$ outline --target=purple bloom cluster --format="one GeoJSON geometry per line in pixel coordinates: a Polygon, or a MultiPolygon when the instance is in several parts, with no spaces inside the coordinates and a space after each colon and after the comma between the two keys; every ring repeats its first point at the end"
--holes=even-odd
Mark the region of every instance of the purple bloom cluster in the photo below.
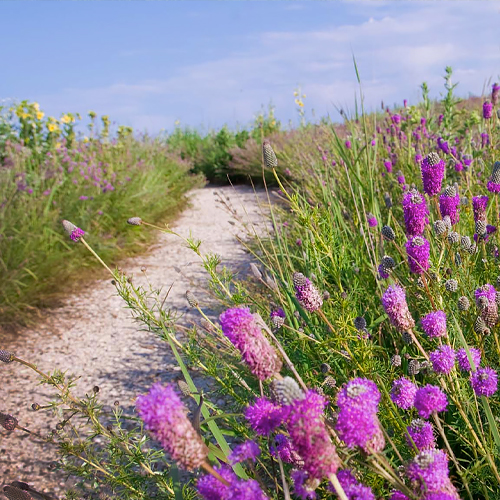
{"type": "Polygon", "coordinates": [[[378,222],[376,218],[372,213],[368,213],[367,216],[367,220],[369,227],[376,227],[378,224],[378,222]]]}
{"type": "Polygon", "coordinates": [[[489,196],[475,196],[472,200],[474,219],[475,222],[482,221],[486,222],[486,210],[489,199],[489,196]]]}
{"type": "Polygon", "coordinates": [[[390,396],[392,401],[399,407],[406,410],[414,406],[416,393],[417,393],[417,388],[415,384],[405,377],[401,377],[400,379],[394,380],[392,385],[391,392],[390,396]]]}
{"type": "Polygon", "coordinates": [[[483,104],[483,118],[486,119],[491,119],[493,115],[493,104],[490,102],[489,101],[485,101],[483,104]]]}
{"type": "Polygon", "coordinates": [[[335,474],[339,465],[339,459],[335,447],[331,441],[324,420],[323,415],[326,404],[325,398],[310,389],[302,400],[295,400],[290,407],[287,424],[293,446],[304,462],[303,470],[307,472],[310,478],[321,480],[331,474],[335,474]]]}
{"type": "Polygon", "coordinates": [[[406,231],[406,232],[409,237],[423,234],[425,227],[429,222],[428,218],[429,212],[425,199],[417,190],[411,190],[403,196],[402,202],[406,231]]]}
{"type": "Polygon", "coordinates": [[[208,453],[208,449],[187,417],[187,410],[171,384],[163,387],[161,383],[156,383],[151,388],[148,394],[139,396],[136,402],[136,408],[147,429],[159,440],[161,444],[171,455],[174,460],[182,467],[188,470],[194,469],[202,465],[208,453]]]}
{"type": "Polygon", "coordinates": [[[323,302],[321,294],[311,281],[300,273],[294,273],[294,285],[296,293],[296,297],[301,306],[309,312],[314,312],[322,306],[323,302]]]}
{"type": "Polygon", "coordinates": [[[439,387],[428,384],[424,387],[418,389],[415,398],[415,407],[418,413],[421,418],[429,418],[434,413],[446,411],[448,403],[447,396],[439,387]]]}
{"type": "Polygon", "coordinates": [[[486,284],[475,290],[475,296],[476,304],[480,310],[480,316],[484,321],[487,326],[491,328],[495,325],[498,320],[498,307],[496,301],[496,297],[497,293],[495,288],[490,284],[486,284]],[[485,307],[480,304],[484,300],[483,297],[487,298],[487,303],[485,307]]]}
{"type": "Polygon", "coordinates": [[[233,344],[241,353],[243,359],[249,367],[253,374],[260,380],[265,380],[271,377],[280,371],[282,366],[282,361],[263,333],[255,318],[248,308],[231,308],[222,313],[219,318],[223,332],[233,344]]]}
{"type": "Polygon", "coordinates": [[[392,324],[401,332],[403,332],[414,328],[415,324],[407,305],[406,296],[404,289],[397,285],[392,285],[387,288],[382,297],[382,304],[392,324]]]}
{"type": "Polygon", "coordinates": [[[299,467],[302,467],[304,462],[293,446],[290,440],[283,434],[277,434],[274,439],[274,445],[270,445],[270,451],[271,455],[275,457],[279,456],[279,457],[283,462],[293,464],[299,467]]]}
{"type": "Polygon", "coordinates": [[[286,408],[277,405],[264,397],[260,397],[255,400],[254,404],[247,407],[245,411],[245,416],[251,427],[257,434],[265,436],[268,435],[280,425],[287,416],[286,408]]]}
{"type": "Polygon", "coordinates": [[[421,171],[424,191],[427,195],[432,196],[437,195],[441,190],[446,165],[444,160],[439,158],[436,152],[430,152],[424,159],[421,164],[421,171]]]}
{"type": "MultiPolygon", "coordinates": [[[[472,370],[466,350],[464,348],[460,348],[456,353],[458,364],[461,371],[465,371],[469,372],[472,370]]],[[[476,370],[479,366],[481,361],[481,354],[480,350],[472,347],[468,347],[469,352],[474,363],[476,370]]]]}
{"type": "Polygon", "coordinates": [[[319,479],[312,478],[303,470],[293,470],[290,475],[293,482],[294,491],[295,495],[299,496],[302,500],[315,499],[317,498],[315,490],[316,490],[320,483],[319,479]]]}
{"type": "Polygon", "coordinates": [[[458,224],[459,220],[459,215],[460,197],[458,191],[454,189],[455,195],[450,197],[446,192],[440,195],[439,202],[440,212],[442,217],[449,216],[452,225],[458,224]]]}
{"type": "Polygon", "coordinates": [[[393,166],[391,161],[390,160],[386,160],[385,162],[384,160],[384,165],[386,169],[387,173],[391,173],[393,169],[393,166]]]}
{"type": "Polygon", "coordinates": [[[339,436],[345,443],[349,447],[360,446],[366,453],[374,453],[382,451],[385,446],[385,441],[377,418],[378,404],[380,400],[380,394],[375,383],[370,380],[362,378],[357,378],[348,382],[339,393],[337,398],[338,412],[336,427],[339,436]]]}
{"type": "Polygon", "coordinates": [[[80,238],[84,236],[85,232],[81,229],[79,228],[69,221],[63,219],[62,223],[63,227],[65,230],[69,235],[71,240],[75,242],[78,242],[80,238]]]}
{"type": "Polygon", "coordinates": [[[439,347],[434,351],[429,354],[429,357],[433,367],[434,372],[441,374],[446,374],[450,373],[454,366],[456,357],[454,349],[450,346],[446,344],[439,347]]]}
{"type": "Polygon", "coordinates": [[[484,396],[489,397],[493,395],[497,390],[498,386],[498,377],[496,371],[491,368],[487,367],[485,368],[479,368],[471,374],[470,380],[472,387],[474,391],[477,396],[484,396]]]}
{"type": "Polygon", "coordinates": [[[413,447],[413,443],[419,451],[435,448],[435,441],[434,434],[432,425],[427,421],[420,419],[414,419],[407,428],[407,432],[406,439],[409,447],[413,447]]]}
{"type": "Polygon", "coordinates": [[[260,449],[258,445],[254,440],[248,440],[243,443],[235,447],[228,457],[229,463],[233,464],[248,460],[255,461],[256,457],[260,455],[260,449]]]}
{"type": "Polygon", "coordinates": [[[204,500],[267,500],[268,498],[262,491],[258,482],[252,479],[248,480],[241,480],[236,475],[228,466],[224,465],[214,468],[230,485],[225,485],[211,475],[207,475],[200,478],[197,483],[197,491],[204,500]]]}
{"type": "Polygon", "coordinates": [[[446,315],[444,311],[439,310],[430,313],[425,316],[421,319],[421,324],[425,334],[431,338],[446,336],[447,334],[446,315]]]}
{"type": "Polygon", "coordinates": [[[406,249],[408,257],[408,262],[411,273],[417,274],[421,274],[428,270],[430,266],[429,260],[430,252],[430,244],[428,240],[421,236],[413,236],[406,242],[406,249]]]}
{"type": "Polygon", "coordinates": [[[349,500],[376,500],[375,496],[370,488],[358,482],[350,470],[342,470],[337,473],[338,480],[344,491],[348,499],[349,500]]]}

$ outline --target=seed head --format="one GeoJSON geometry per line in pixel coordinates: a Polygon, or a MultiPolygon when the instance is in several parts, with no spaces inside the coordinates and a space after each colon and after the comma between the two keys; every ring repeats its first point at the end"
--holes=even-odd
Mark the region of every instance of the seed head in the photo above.
{"type": "Polygon", "coordinates": [[[322,373],[325,374],[331,371],[331,366],[327,363],[322,363],[320,368],[322,373]]]}
{"type": "Polygon", "coordinates": [[[395,266],[396,265],[394,259],[391,257],[386,255],[382,258],[381,263],[382,267],[386,270],[392,270],[395,266]]]}
{"type": "Polygon", "coordinates": [[[188,303],[191,307],[198,307],[199,303],[195,296],[192,292],[188,290],[185,295],[188,303]]]}
{"type": "Polygon", "coordinates": [[[142,219],[139,217],[132,217],[127,220],[127,223],[131,225],[138,226],[142,224],[142,219]]]}
{"type": "Polygon", "coordinates": [[[450,279],[445,282],[445,289],[450,292],[456,292],[458,288],[458,284],[457,280],[453,279],[450,279]]]}
{"type": "Polygon", "coordinates": [[[326,386],[328,388],[333,389],[336,385],[336,380],[331,376],[327,376],[324,381],[322,385],[326,386]]]}
{"type": "Polygon", "coordinates": [[[286,315],[282,308],[278,308],[278,309],[271,311],[270,317],[271,321],[272,324],[275,329],[278,329],[282,327],[285,321],[286,317],[286,315]]]}
{"type": "Polygon", "coordinates": [[[398,354],[396,354],[392,356],[390,361],[392,366],[394,367],[398,367],[401,366],[402,360],[400,355],[398,354]]]}
{"type": "Polygon", "coordinates": [[[190,396],[192,393],[187,383],[182,379],[178,379],[177,382],[179,388],[181,392],[184,396],[190,396]]]}
{"type": "Polygon", "coordinates": [[[393,229],[389,226],[383,226],[381,230],[381,233],[384,238],[389,241],[394,241],[395,239],[395,234],[393,229]]]}
{"type": "Polygon", "coordinates": [[[384,195],[384,200],[386,207],[386,208],[390,208],[393,206],[393,202],[391,197],[389,193],[386,192],[384,195]]]}
{"type": "Polygon", "coordinates": [[[9,351],[0,349],[0,361],[5,363],[9,363],[13,361],[14,359],[14,355],[10,352],[9,351]]]}
{"type": "Polygon", "coordinates": [[[437,165],[440,161],[439,155],[435,152],[430,152],[427,156],[427,162],[429,166],[433,166],[437,165]]]}
{"type": "Polygon", "coordinates": [[[467,236],[462,236],[460,242],[460,243],[462,250],[467,251],[468,251],[471,246],[471,241],[469,237],[467,236]]]}
{"type": "Polygon", "coordinates": [[[274,151],[271,145],[268,141],[264,141],[263,144],[263,153],[264,163],[266,167],[267,168],[272,169],[277,167],[278,163],[278,161],[274,151]]]}
{"type": "Polygon", "coordinates": [[[84,236],[85,232],[81,229],[79,228],[69,221],[63,219],[62,224],[64,229],[68,234],[69,235],[71,240],[75,242],[78,242],[81,237],[84,236]]]}
{"type": "Polygon", "coordinates": [[[433,227],[435,234],[439,236],[445,233],[447,229],[445,223],[441,220],[437,220],[436,222],[435,220],[433,227]]]}
{"type": "Polygon", "coordinates": [[[409,345],[413,343],[413,338],[410,332],[406,331],[402,333],[402,338],[403,342],[407,345],[409,345]]]}
{"type": "Polygon", "coordinates": [[[480,236],[484,236],[486,233],[486,222],[482,220],[477,220],[475,223],[475,232],[480,236]]]}
{"type": "Polygon", "coordinates": [[[3,490],[6,497],[10,500],[32,500],[32,496],[26,491],[25,490],[18,487],[15,487],[11,485],[6,485],[8,486],[4,486],[3,490]]]}
{"type": "Polygon", "coordinates": [[[454,186],[446,186],[445,190],[444,191],[444,195],[448,197],[455,197],[457,193],[457,192],[454,186]]]}
{"type": "Polygon", "coordinates": [[[359,331],[366,329],[367,323],[365,318],[360,316],[359,316],[354,319],[354,324],[355,328],[359,331]]]}
{"type": "Polygon", "coordinates": [[[474,324],[474,330],[477,334],[482,335],[487,335],[491,332],[490,331],[487,327],[485,322],[481,316],[478,316],[474,324]]]}
{"type": "Polygon", "coordinates": [[[456,244],[458,244],[460,240],[460,236],[457,232],[453,231],[449,233],[447,237],[449,243],[453,245],[456,244]]]}
{"type": "Polygon", "coordinates": [[[283,405],[289,405],[296,401],[303,400],[305,396],[304,392],[302,390],[294,379],[287,376],[280,380],[275,380],[272,385],[276,396],[277,401],[283,405]]]}
{"type": "Polygon", "coordinates": [[[296,287],[305,285],[307,281],[307,279],[303,274],[299,272],[295,272],[292,279],[293,281],[293,285],[296,287]]]}
{"type": "Polygon", "coordinates": [[[469,299],[465,296],[461,296],[458,300],[458,306],[459,310],[463,311],[467,311],[470,307],[470,303],[469,299]]]}
{"type": "Polygon", "coordinates": [[[420,372],[421,367],[419,361],[417,360],[412,359],[409,363],[408,366],[408,373],[413,376],[418,375],[420,372]]]}
{"type": "Polygon", "coordinates": [[[6,414],[0,412],[0,426],[9,431],[12,431],[16,429],[18,424],[18,420],[14,417],[12,415],[6,414]]]}
{"type": "Polygon", "coordinates": [[[262,274],[254,262],[250,263],[250,268],[252,273],[256,279],[262,279],[262,274]]]}

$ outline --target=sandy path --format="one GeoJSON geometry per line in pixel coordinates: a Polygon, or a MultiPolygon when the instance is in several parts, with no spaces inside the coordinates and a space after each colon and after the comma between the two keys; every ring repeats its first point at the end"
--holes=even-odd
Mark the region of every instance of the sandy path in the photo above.
{"type": "MultiPolygon", "coordinates": [[[[49,318],[35,330],[23,332],[18,339],[3,340],[0,346],[37,365],[42,371],[47,372],[56,368],[80,375],[76,393],[81,396],[99,385],[101,402],[110,406],[117,400],[130,411],[137,394],[146,391],[154,381],[176,378],[179,372],[166,344],[161,343],[152,334],[142,331],[131,321],[130,314],[108,280],[102,280],[77,296],[69,297],[64,306],[51,312],[49,318]]],[[[217,192],[229,200],[244,220],[254,223],[264,224],[254,193],[249,187],[199,188],[191,193],[191,205],[171,227],[186,237],[191,229],[192,236],[203,241],[201,248],[202,252],[215,252],[223,257],[223,263],[232,269],[240,272],[248,270],[249,257],[235,239],[235,234],[243,234],[234,220],[218,202],[217,192]]],[[[172,288],[166,304],[185,314],[183,321],[188,325],[193,318],[184,295],[187,289],[196,291],[196,283],[203,284],[206,278],[198,257],[175,236],[160,234],[158,241],[149,254],[130,259],[120,265],[126,272],[134,276],[134,284],[144,283],[144,275],[140,268],[145,267],[149,281],[156,287],[172,288]]],[[[18,431],[9,433],[0,427],[0,480],[3,485],[14,480],[25,481],[40,491],[59,496],[69,483],[64,483],[64,476],[50,470],[49,464],[57,458],[54,447],[18,431]]],[[[0,411],[17,417],[21,425],[44,434],[55,428],[57,420],[48,413],[30,411],[33,401],[43,405],[50,393],[46,387],[37,386],[37,378],[32,371],[15,363],[6,365],[0,362],[0,411]]],[[[207,381],[193,373],[197,385],[205,385],[207,381]]]]}

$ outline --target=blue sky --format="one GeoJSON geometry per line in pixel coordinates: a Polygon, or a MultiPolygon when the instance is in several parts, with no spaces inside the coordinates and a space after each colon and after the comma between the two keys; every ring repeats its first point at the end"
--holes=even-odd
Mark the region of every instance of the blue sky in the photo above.
{"type": "Polygon", "coordinates": [[[175,122],[203,129],[228,124],[232,126],[249,124],[261,107],[271,102],[276,106],[276,115],[285,123],[298,118],[293,93],[299,85],[306,96],[306,112],[337,117],[336,106],[353,109],[357,84],[351,56],[356,56],[368,108],[377,108],[382,100],[390,105],[406,98],[413,104],[419,100],[419,84],[427,80],[434,97],[443,91],[444,66],[452,65],[459,93],[481,95],[485,84],[500,79],[500,2],[486,1],[349,1],[141,1],[52,1],[34,2],[1,0],[0,5],[2,59],[0,77],[0,99],[10,98],[36,100],[47,113],[56,116],[68,111],[85,113],[90,110],[109,115],[116,122],[155,133],[161,129],[172,130],[175,122]]]}

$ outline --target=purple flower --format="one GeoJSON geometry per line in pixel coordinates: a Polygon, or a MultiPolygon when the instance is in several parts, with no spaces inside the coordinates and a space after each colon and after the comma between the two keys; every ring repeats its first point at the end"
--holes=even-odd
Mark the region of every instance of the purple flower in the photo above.
{"type": "Polygon", "coordinates": [[[300,456],[294,448],[290,440],[283,434],[277,434],[274,439],[274,445],[271,445],[270,450],[271,455],[275,457],[279,456],[282,461],[286,463],[290,463],[295,465],[298,467],[303,467],[303,461],[300,456]]]}
{"type": "Polygon", "coordinates": [[[368,213],[367,216],[367,220],[369,227],[376,227],[378,224],[378,222],[376,218],[372,213],[368,213]]]}
{"type": "Polygon", "coordinates": [[[381,263],[378,267],[378,273],[381,279],[385,279],[389,278],[390,275],[386,267],[382,264],[381,263]]]}
{"type": "Polygon", "coordinates": [[[208,449],[187,417],[187,410],[171,384],[163,387],[161,383],[155,383],[147,395],[140,395],[136,402],[136,408],[147,429],[159,440],[161,444],[170,454],[175,461],[182,467],[188,470],[192,470],[202,465],[208,453],[208,449]]]}
{"type": "Polygon", "coordinates": [[[286,318],[286,314],[282,308],[278,308],[273,310],[272,310],[270,314],[270,319],[272,324],[274,328],[280,328],[284,323],[286,318]]]}
{"type": "MultiPolygon", "coordinates": [[[[467,353],[465,349],[461,347],[456,353],[458,364],[461,371],[465,371],[469,372],[471,371],[471,367],[467,353]]],[[[481,351],[478,349],[472,347],[468,347],[468,349],[476,370],[479,366],[481,361],[481,351]]]]}
{"type": "Polygon", "coordinates": [[[63,219],[62,223],[63,227],[69,235],[71,240],[75,242],[78,242],[80,238],[84,236],[85,232],[81,229],[76,226],[69,221],[63,219]]]}
{"type": "Polygon", "coordinates": [[[343,488],[348,500],[376,500],[375,496],[370,488],[358,482],[350,470],[342,470],[337,473],[337,477],[341,486],[343,488]]]}
{"type": "Polygon", "coordinates": [[[441,337],[447,335],[446,314],[442,310],[432,312],[421,318],[421,324],[425,334],[431,338],[441,337]]]}
{"type": "Polygon", "coordinates": [[[448,459],[446,453],[442,450],[423,450],[406,466],[406,474],[410,481],[415,482],[425,494],[431,493],[450,492],[456,492],[448,476],[448,459]]]}
{"type": "Polygon", "coordinates": [[[422,236],[413,236],[406,242],[406,248],[408,259],[408,263],[411,273],[421,274],[428,270],[430,266],[429,260],[430,254],[430,243],[422,236]]]}
{"type": "Polygon", "coordinates": [[[398,171],[397,178],[398,183],[403,186],[406,184],[405,177],[401,171],[398,171]]]}
{"type": "Polygon", "coordinates": [[[293,281],[296,293],[296,297],[301,306],[309,312],[313,312],[321,307],[323,303],[322,297],[318,290],[309,279],[305,277],[302,273],[294,273],[293,277],[293,281]]]}
{"type": "Polygon", "coordinates": [[[455,362],[455,352],[451,346],[444,344],[434,351],[429,354],[430,360],[433,366],[433,370],[437,373],[442,374],[446,374],[450,373],[454,366],[455,362]]]}
{"type": "Polygon", "coordinates": [[[459,215],[460,197],[458,191],[454,188],[447,188],[444,193],[440,195],[439,202],[440,212],[443,219],[446,215],[450,217],[451,224],[454,225],[459,222],[459,215]]]}
{"type": "Polygon", "coordinates": [[[434,448],[435,444],[435,440],[432,425],[427,421],[420,419],[414,419],[407,428],[407,434],[405,437],[409,447],[413,447],[413,443],[419,451],[426,449],[434,448]]]}
{"type": "Polygon", "coordinates": [[[500,91],[500,86],[497,82],[492,85],[492,89],[491,100],[494,106],[495,105],[497,104],[500,91]]]}
{"type": "Polygon", "coordinates": [[[316,495],[315,490],[319,485],[320,481],[314,478],[310,478],[306,472],[302,470],[293,470],[290,475],[293,482],[294,492],[299,497],[304,500],[312,499],[316,499],[316,495]]]}
{"type": "Polygon", "coordinates": [[[491,368],[487,367],[485,368],[479,368],[471,374],[470,380],[472,387],[474,391],[477,396],[484,396],[489,397],[493,395],[497,390],[498,384],[498,379],[496,371],[491,368]]]}
{"type": "Polygon", "coordinates": [[[248,440],[243,443],[239,445],[237,445],[229,455],[228,459],[232,465],[233,464],[248,460],[255,461],[256,457],[260,455],[261,451],[258,445],[254,440],[248,440]]]}
{"type": "Polygon", "coordinates": [[[391,121],[395,124],[397,125],[398,124],[401,122],[401,116],[399,114],[395,114],[391,116],[391,121]]]}
{"type": "Polygon", "coordinates": [[[386,160],[385,162],[384,160],[384,165],[386,169],[387,173],[391,173],[393,168],[392,162],[390,160],[386,160]]]}
{"type": "Polygon", "coordinates": [[[414,406],[416,393],[417,393],[417,388],[415,384],[405,377],[401,377],[400,379],[394,380],[392,385],[390,397],[393,402],[399,407],[406,410],[414,406]]]}
{"type": "Polygon", "coordinates": [[[430,196],[436,195],[441,191],[446,163],[434,152],[430,152],[421,164],[421,170],[424,192],[430,196]]]}
{"type": "Polygon", "coordinates": [[[474,218],[474,222],[481,221],[486,222],[486,210],[489,199],[488,196],[477,196],[472,199],[474,218]]]}
{"type": "Polygon", "coordinates": [[[426,224],[428,224],[428,217],[429,211],[426,204],[425,199],[417,190],[411,190],[403,196],[402,204],[403,208],[407,236],[423,235],[426,224]]]}
{"type": "Polygon", "coordinates": [[[331,441],[324,421],[323,414],[326,403],[324,397],[310,389],[302,400],[295,400],[291,406],[287,422],[290,435],[293,446],[304,462],[303,470],[307,472],[310,478],[321,480],[331,474],[335,474],[339,465],[339,459],[335,447],[331,441]]]}
{"type": "Polygon", "coordinates": [[[401,492],[396,490],[391,491],[391,495],[390,500],[410,500],[408,497],[401,492]]]}
{"type": "Polygon", "coordinates": [[[382,451],[385,445],[385,441],[377,418],[378,404],[380,400],[380,394],[375,383],[367,379],[361,378],[357,378],[348,382],[338,394],[337,403],[339,409],[335,428],[339,436],[345,443],[349,447],[360,446],[366,453],[374,453],[382,451]]]}
{"type": "Polygon", "coordinates": [[[458,172],[462,171],[464,168],[462,162],[458,161],[456,161],[454,165],[455,171],[458,172]]]}
{"type": "Polygon", "coordinates": [[[254,404],[247,407],[245,411],[245,417],[249,422],[250,426],[257,434],[264,435],[268,435],[280,425],[286,417],[287,413],[285,409],[280,406],[275,404],[266,398],[262,397],[256,399],[254,404]]]}
{"type": "Polygon", "coordinates": [[[484,132],[480,134],[481,138],[481,147],[484,148],[490,143],[490,141],[489,134],[486,132],[484,132]]]}
{"type": "Polygon", "coordinates": [[[392,324],[401,332],[402,332],[412,329],[415,325],[415,323],[408,308],[406,300],[406,295],[404,289],[397,285],[392,285],[387,288],[382,297],[382,304],[392,324]]]}
{"type": "Polygon", "coordinates": [[[434,413],[446,411],[448,403],[447,396],[439,387],[428,384],[424,387],[418,389],[415,398],[415,407],[418,413],[421,418],[429,418],[434,413]]]}
{"type": "Polygon", "coordinates": [[[491,119],[493,114],[493,105],[491,102],[487,101],[486,100],[483,104],[483,118],[486,119],[491,119]]]}
{"type": "Polygon", "coordinates": [[[255,318],[248,308],[231,308],[222,313],[219,318],[223,333],[241,353],[243,359],[249,367],[253,374],[260,380],[265,380],[271,377],[280,371],[282,366],[282,361],[263,333],[255,318]]]}
{"type": "Polygon", "coordinates": [[[351,141],[347,140],[345,141],[345,145],[347,149],[351,149],[352,146],[351,141]]]}
{"type": "Polygon", "coordinates": [[[439,137],[437,140],[438,147],[444,152],[442,153],[448,154],[450,153],[450,149],[447,141],[444,141],[442,137],[439,137]]]}

